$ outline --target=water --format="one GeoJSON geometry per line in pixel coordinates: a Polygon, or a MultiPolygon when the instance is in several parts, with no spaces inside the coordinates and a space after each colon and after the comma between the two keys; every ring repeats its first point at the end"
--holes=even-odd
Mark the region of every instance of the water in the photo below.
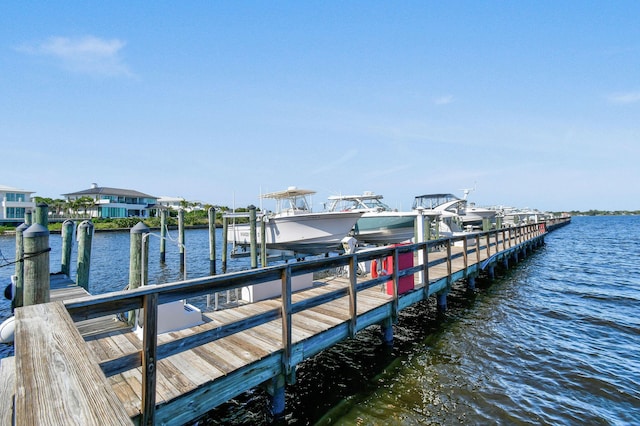
{"type": "MultiPolygon", "coordinates": [[[[347,425],[554,424],[640,425],[640,266],[637,261],[640,250],[640,216],[619,217],[576,217],[571,224],[546,236],[546,245],[507,271],[498,269],[498,278],[492,281],[478,280],[476,292],[469,292],[457,284],[448,298],[449,309],[444,316],[436,314],[434,299],[404,310],[395,329],[393,349],[380,344],[379,329],[374,327],[298,366],[296,384],[287,387],[287,410],[284,422],[291,424],[347,425]]],[[[128,280],[128,232],[119,235],[95,234],[91,278],[101,283],[93,292],[121,289],[128,280]],[[101,244],[109,255],[105,266],[97,266],[101,244]]],[[[203,424],[264,424],[270,422],[267,396],[258,388],[211,412],[203,424]]],[[[207,232],[192,231],[187,234],[187,269],[195,276],[209,273],[207,232]],[[201,238],[202,254],[188,247],[201,238]]],[[[177,252],[168,257],[165,269],[152,260],[149,265],[155,277],[179,279],[177,252]]],[[[0,248],[6,257],[13,259],[13,239],[0,236],[0,248]]],[[[4,319],[8,304],[3,301],[0,307],[4,319]]],[[[0,267],[0,280],[9,275],[0,267]]],[[[52,265],[56,245],[52,236],[52,265]]]]}
{"type": "MultiPolygon", "coordinates": [[[[118,232],[97,232],[93,235],[89,281],[89,290],[93,295],[123,290],[129,281],[129,264],[130,234],[127,230],[118,232]]],[[[149,241],[149,283],[173,282],[183,279],[184,275],[180,268],[180,254],[177,231],[169,231],[165,251],[166,257],[164,265],[159,262],[160,242],[159,234],[153,231],[149,241]]],[[[187,272],[187,279],[209,275],[210,271],[209,252],[209,233],[207,229],[187,229],[185,233],[185,268],[187,272]]],[[[5,287],[10,283],[10,276],[15,273],[15,265],[3,266],[15,260],[15,235],[0,235],[0,290],[4,291],[5,287]]],[[[51,234],[49,244],[51,248],[50,257],[50,269],[51,273],[60,271],[62,242],[60,234],[51,234]]],[[[221,255],[222,251],[222,229],[216,229],[216,258],[216,273],[222,273],[221,255]]],[[[249,258],[236,258],[228,260],[228,272],[250,268],[249,258]]],[[[11,316],[10,302],[3,297],[0,301],[0,322],[11,316]]],[[[77,243],[74,242],[71,263],[71,278],[76,278],[77,243]]],[[[13,347],[0,344],[0,358],[13,354],[13,347]]],[[[206,301],[202,300],[189,301],[199,307],[204,309],[206,301]]]]}

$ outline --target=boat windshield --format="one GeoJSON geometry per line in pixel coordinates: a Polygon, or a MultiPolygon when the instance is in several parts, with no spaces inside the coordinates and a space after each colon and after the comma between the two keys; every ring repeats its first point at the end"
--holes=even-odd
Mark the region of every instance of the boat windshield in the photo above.
{"type": "Polygon", "coordinates": [[[333,196],[329,197],[330,202],[329,211],[391,211],[390,207],[381,201],[382,195],[365,194],[364,196],[353,195],[351,196],[333,196]]]}
{"type": "Polygon", "coordinates": [[[428,194],[424,195],[416,196],[412,208],[415,209],[421,207],[425,209],[434,209],[437,207],[452,201],[460,200],[461,199],[452,194],[428,194]]]}

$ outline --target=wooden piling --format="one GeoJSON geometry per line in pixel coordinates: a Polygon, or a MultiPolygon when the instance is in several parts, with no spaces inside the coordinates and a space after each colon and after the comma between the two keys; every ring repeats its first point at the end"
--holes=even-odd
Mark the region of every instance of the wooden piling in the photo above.
{"type": "Polygon", "coordinates": [[[476,286],[475,285],[475,276],[471,275],[467,277],[467,288],[470,290],[475,290],[476,286]]]}
{"type": "Polygon", "coordinates": [[[74,222],[70,220],[65,220],[62,225],[61,235],[62,243],[61,268],[61,272],[69,277],[71,276],[71,257],[73,244],[73,240],[74,222]]]}
{"type": "Polygon", "coordinates": [[[222,233],[223,235],[222,252],[221,256],[222,270],[223,273],[226,273],[227,268],[228,236],[228,218],[223,216],[223,229],[222,233]]]}
{"type": "Polygon", "coordinates": [[[184,209],[178,209],[178,236],[179,242],[180,264],[180,271],[184,273],[185,267],[185,244],[184,221],[184,209]]]}
{"type": "Polygon", "coordinates": [[[16,283],[15,294],[12,301],[12,309],[23,306],[24,284],[24,263],[22,260],[24,256],[24,246],[23,233],[29,227],[25,222],[16,228],[16,260],[17,260],[15,269],[16,283]]]}
{"type": "Polygon", "coordinates": [[[263,216],[261,221],[260,224],[261,224],[260,229],[261,241],[260,247],[261,259],[261,263],[262,267],[266,267],[268,262],[267,258],[266,239],[266,226],[265,217],[263,216]]]}
{"type": "Polygon", "coordinates": [[[253,269],[257,268],[257,248],[256,225],[256,208],[253,204],[248,207],[249,212],[250,230],[250,250],[251,268],[253,269]]]}
{"type": "Polygon", "coordinates": [[[27,226],[27,227],[33,224],[33,214],[31,210],[25,210],[25,222],[24,222],[27,226]]]}
{"type": "Polygon", "coordinates": [[[23,306],[49,302],[50,276],[50,270],[49,263],[50,259],[49,236],[49,230],[41,224],[37,223],[32,225],[23,232],[24,256],[24,278],[23,301],[23,306]]]}
{"type": "Polygon", "coordinates": [[[215,218],[216,212],[214,207],[209,207],[208,212],[209,239],[209,247],[210,269],[210,275],[216,275],[216,238],[215,234],[216,230],[215,218]]]}
{"type": "Polygon", "coordinates": [[[285,380],[284,375],[281,374],[274,377],[268,381],[266,389],[268,394],[270,395],[270,410],[272,415],[276,418],[280,418],[284,414],[285,408],[285,380]]]}
{"type": "Polygon", "coordinates": [[[437,308],[438,312],[442,313],[446,312],[447,308],[447,291],[442,291],[444,292],[437,293],[436,296],[437,304],[437,308]]]}
{"type": "Polygon", "coordinates": [[[393,346],[393,338],[394,340],[392,321],[391,317],[387,317],[381,324],[381,336],[384,343],[389,346],[393,346]]]}
{"type": "MultiPolygon", "coordinates": [[[[142,222],[140,222],[130,230],[130,257],[129,280],[129,289],[135,289],[146,283],[146,275],[142,277],[143,264],[146,264],[148,260],[148,250],[144,250],[147,259],[143,259],[142,253],[143,235],[149,233],[149,228],[142,222]]],[[[135,311],[129,311],[128,320],[130,326],[135,325],[135,311]]],[[[144,269],[146,272],[147,268],[144,269]]]]}
{"type": "Polygon", "coordinates": [[[160,236],[161,234],[160,241],[160,261],[163,265],[166,260],[166,247],[167,225],[167,216],[168,212],[165,208],[160,211],[160,236]]]}
{"type": "Polygon", "coordinates": [[[94,226],[91,221],[85,220],[78,226],[78,245],[77,268],[76,284],[88,291],[89,289],[89,277],[91,258],[92,239],[94,226]]]}
{"type": "Polygon", "coordinates": [[[35,223],[41,224],[42,226],[47,227],[48,227],[48,206],[46,203],[42,202],[37,204],[36,209],[36,214],[35,223]]]}

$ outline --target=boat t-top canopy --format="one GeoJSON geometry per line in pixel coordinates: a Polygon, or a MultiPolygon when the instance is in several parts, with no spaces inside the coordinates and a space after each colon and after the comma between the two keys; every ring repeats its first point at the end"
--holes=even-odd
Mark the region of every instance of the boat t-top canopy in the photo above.
{"type": "Polygon", "coordinates": [[[300,189],[294,186],[291,186],[285,190],[268,193],[262,194],[260,198],[283,199],[292,198],[315,194],[316,191],[304,189],[300,189]]]}
{"type": "Polygon", "coordinates": [[[414,202],[412,208],[416,210],[419,206],[426,209],[434,209],[445,204],[450,203],[454,201],[465,201],[452,194],[448,193],[438,193],[436,194],[427,194],[414,197],[414,202]]]}
{"type": "Polygon", "coordinates": [[[307,199],[307,196],[317,193],[316,191],[304,189],[300,189],[292,185],[285,190],[262,194],[261,198],[275,199],[277,204],[276,213],[286,215],[305,213],[311,213],[311,208],[307,199]]]}
{"type": "Polygon", "coordinates": [[[337,195],[327,197],[331,201],[329,211],[357,210],[372,211],[391,211],[392,209],[381,201],[380,201],[383,197],[382,195],[378,195],[366,190],[363,195],[337,195]]]}

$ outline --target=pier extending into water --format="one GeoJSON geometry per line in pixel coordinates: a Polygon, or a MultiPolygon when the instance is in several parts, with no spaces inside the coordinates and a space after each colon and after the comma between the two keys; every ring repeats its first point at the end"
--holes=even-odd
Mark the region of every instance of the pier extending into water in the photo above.
{"type": "Polygon", "coordinates": [[[383,341],[392,345],[394,324],[401,310],[432,296],[437,298],[438,309],[446,309],[446,295],[455,281],[464,280],[471,288],[482,271],[491,276],[497,264],[509,267],[543,244],[546,233],[571,221],[563,218],[544,222],[494,230],[452,238],[359,251],[349,254],[158,285],[141,286],[135,289],[97,296],[59,295],[61,291],[76,292],[74,287],[51,291],[50,302],[16,308],[15,358],[3,359],[0,365],[0,379],[7,384],[0,395],[0,419],[18,424],[182,424],[196,419],[217,406],[254,387],[264,386],[272,396],[272,410],[275,414],[284,412],[286,384],[295,382],[297,364],[370,326],[380,326],[383,341]],[[276,282],[281,295],[202,314],[203,324],[177,331],[158,334],[158,307],[163,304],[224,291],[236,291],[249,287],[257,289],[276,282]],[[143,328],[136,333],[127,325],[116,320],[117,314],[144,309],[143,328]],[[385,264],[387,275],[372,276],[358,271],[372,261],[385,264]],[[296,292],[300,280],[307,282],[296,292]]]}

